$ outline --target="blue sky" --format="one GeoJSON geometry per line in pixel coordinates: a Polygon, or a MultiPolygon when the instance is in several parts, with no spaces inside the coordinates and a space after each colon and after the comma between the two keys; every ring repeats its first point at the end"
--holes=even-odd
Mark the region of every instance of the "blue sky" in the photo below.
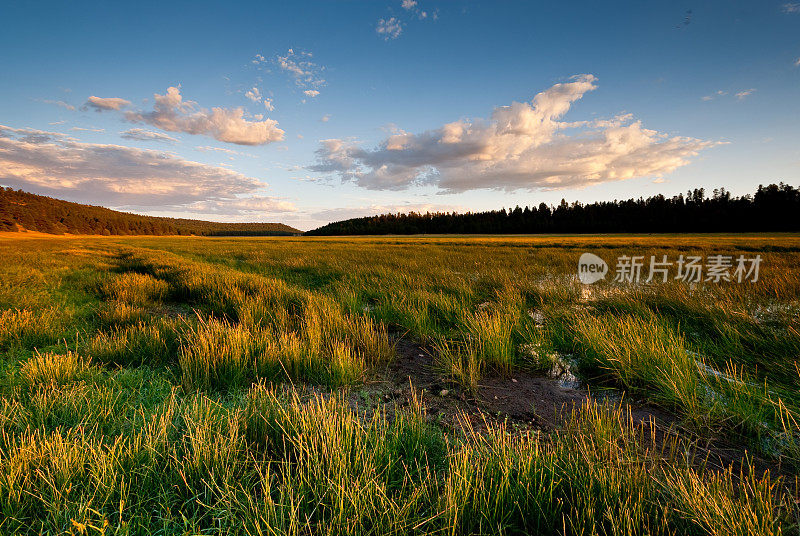
{"type": "Polygon", "coordinates": [[[685,2],[642,0],[631,2],[501,2],[410,0],[332,2],[53,3],[5,2],[0,7],[0,48],[0,184],[66,199],[144,213],[235,221],[281,221],[306,229],[341,218],[397,210],[477,210],[571,200],[592,201],[724,186],[735,194],[751,193],[759,183],[800,181],[800,2],[685,2]]]}

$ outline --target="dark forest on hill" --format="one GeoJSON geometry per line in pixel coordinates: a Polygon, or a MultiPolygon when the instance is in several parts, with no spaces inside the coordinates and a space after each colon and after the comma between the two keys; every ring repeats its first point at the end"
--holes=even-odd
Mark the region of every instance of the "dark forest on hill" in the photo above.
{"type": "Polygon", "coordinates": [[[301,231],[280,223],[224,223],[185,219],[145,216],[121,212],[101,207],[75,203],[29,193],[23,191],[0,187],[0,231],[33,231],[56,234],[129,235],[188,235],[211,236],[266,236],[299,235],[301,231]]]}
{"type": "Polygon", "coordinates": [[[800,231],[800,191],[787,183],[760,186],[754,195],[734,197],[723,188],[715,189],[710,197],[702,188],[669,198],[659,195],[654,197],[585,204],[577,202],[569,204],[564,200],[555,208],[542,203],[537,206],[472,213],[429,213],[389,214],[351,219],[329,224],[306,233],[310,235],[445,234],[475,233],[484,234],[575,233],[648,233],[800,231]]]}

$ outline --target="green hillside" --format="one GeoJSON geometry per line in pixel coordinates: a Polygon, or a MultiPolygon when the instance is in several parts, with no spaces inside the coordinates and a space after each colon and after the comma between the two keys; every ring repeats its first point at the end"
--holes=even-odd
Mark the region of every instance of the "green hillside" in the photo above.
{"type": "Polygon", "coordinates": [[[7,188],[0,188],[0,232],[31,231],[54,234],[135,235],[191,235],[214,236],[266,236],[299,235],[301,231],[281,223],[223,223],[198,220],[145,216],[117,211],[101,207],[70,202],[7,188]]]}

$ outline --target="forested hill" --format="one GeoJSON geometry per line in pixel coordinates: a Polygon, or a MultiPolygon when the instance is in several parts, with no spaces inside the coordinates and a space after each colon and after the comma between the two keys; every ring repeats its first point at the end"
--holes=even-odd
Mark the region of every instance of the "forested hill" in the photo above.
{"type": "Polygon", "coordinates": [[[195,220],[145,216],[121,212],[97,206],[85,205],[0,187],[0,231],[33,231],[55,234],[138,235],[192,235],[215,236],[268,236],[301,235],[301,231],[280,223],[224,223],[195,220]]]}
{"type": "Polygon", "coordinates": [[[754,195],[733,197],[724,189],[715,190],[709,198],[704,189],[696,189],[685,194],[669,198],[663,196],[586,204],[575,202],[569,205],[564,199],[556,208],[543,203],[538,206],[471,213],[430,213],[388,214],[346,220],[329,224],[306,233],[312,235],[436,234],[478,233],[484,234],[547,233],[659,233],[716,232],[800,231],[800,189],[781,183],[758,188],[754,195]]]}

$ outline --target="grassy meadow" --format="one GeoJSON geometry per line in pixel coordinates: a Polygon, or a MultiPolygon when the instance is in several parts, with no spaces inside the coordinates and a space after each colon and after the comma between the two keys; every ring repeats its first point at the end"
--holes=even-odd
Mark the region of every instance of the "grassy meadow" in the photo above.
{"type": "Polygon", "coordinates": [[[799,535],[800,531],[800,235],[746,235],[267,238],[131,237],[0,239],[0,534],[628,534],[799,535]],[[613,283],[614,261],[623,254],[676,258],[680,255],[762,255],[758,282],[613,283]],[[577,258],[586,250],[608,261],[612,274],[590,287],[577,281],[577,258]],[[529,386],[579,402],[563,408],[557,398],[526,399],[529,386]]]}

